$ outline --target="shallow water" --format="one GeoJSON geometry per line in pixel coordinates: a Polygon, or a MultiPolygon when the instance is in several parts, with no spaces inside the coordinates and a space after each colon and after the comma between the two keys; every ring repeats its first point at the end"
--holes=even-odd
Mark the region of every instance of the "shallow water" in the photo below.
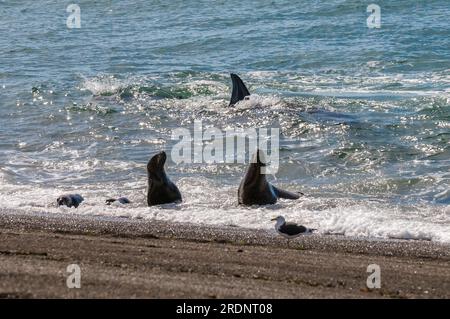
{"type": "Polygon", "coordinates": [[[199,1],[192,3],[181,1],[80,1],[82,29],[67,29],[65,5],[41,0],[30,4],[13,1],[0,1],[0,169],[0,194],[4,206],[17,210],[123,216],[262,228],[273,227],[270,218],[280,214],[326,233],[387,238],[408,238],[450,242],[450,34],[448,1],[378,1],[382,11],[381,29],[366,28],[366,4],[360,1],[312,1],[307,6],[286,1],[199,1]],[[299,201],[282,201],[270,207],[247,208],[237,207],[237,187],[245,169],[243,164],[178,164],[168,160],[168,172],[184,194],[183,204],[149,208],[145,204],[146,180],[145,164],[153,153],[163,149],[169,152],[177,141],[171,140],[172,131],[179,127],[192,129],[194,120],[202,120],[205,126],[228,128],[274,127],[280,129],[280,170],[270,180],[287,189],[304,192],[307,196],[299,201]],[[237,72],[248,85],[253,97],[233,108],[227,107],[231,90],[229,72],[237,72]],[[77,209],[55,208],[56,196],[66,192],[80,192],[87,200],[77,209]],[[104,200],[111,196],[126,196],[133,200],[133,205],[105,207],[104,200]]]}

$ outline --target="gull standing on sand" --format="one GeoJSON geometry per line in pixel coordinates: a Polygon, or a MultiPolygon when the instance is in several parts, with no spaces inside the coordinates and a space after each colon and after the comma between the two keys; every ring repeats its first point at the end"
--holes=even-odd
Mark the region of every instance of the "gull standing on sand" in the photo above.
{"type": "Polygon", "coordinates": [[[277,232],[288,240],[288,247],[289,245],[289,240],[298,237],[302,235],[312,234],[316,229],[311,229],[301,225],[295,224],[297,223],[286,222],[285,218],[283,216],[279,216],[277,217],[272,219],[271,221],[276,221],[275,228],[277,232]]]}

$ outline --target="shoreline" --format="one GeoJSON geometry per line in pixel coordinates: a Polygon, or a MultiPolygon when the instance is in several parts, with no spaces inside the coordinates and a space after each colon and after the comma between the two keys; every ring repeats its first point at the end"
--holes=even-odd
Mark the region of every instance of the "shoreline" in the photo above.
{"type": "Polygon", "coordinates": [[[275,231],[187,224],[150,220],[72,215],[26,214],[0,209],[0,298],[249,298],[450,298],[450,245],[424,241],[367,239],[320,235],[313,235],[292,240],[289,247],[275,231]],[[66,267],[74,263],[80,265],[82,276],[81,289],[68,289],[66,285],[67,276],[66,267]],[[378,264],[381,269],[381,289],[366,288],[367,268],[369,264],[378,264]]]}

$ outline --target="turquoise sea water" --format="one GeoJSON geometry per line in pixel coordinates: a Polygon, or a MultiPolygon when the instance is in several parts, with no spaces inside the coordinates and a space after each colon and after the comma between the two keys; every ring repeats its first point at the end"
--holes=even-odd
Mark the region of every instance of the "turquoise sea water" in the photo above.
{"type": "Polygon", "coordinates": [[[376,1],[381,9],[381,29],[368,29],[366,22],[368,1],[113,1],[76,1],[80,8],[81,29],[69,29],[66,25],[68,1],[0,1],[0,194],[7,208],[36,212],[42,211],[123,216],[267,228],[271,217],[281,214],[319,229],[323,233],[378,237],[427,239],[450,243],[450,23],[450,4],[447,0],[415,1],[376,1]],[[237,187],[245,169],[243,164],[168,164],[169,174],[180,187],[185,199],[182,205],[160,208],[145,207],[146,163],[152,153],[164,149],[169,152],[176,142],[170,139],[174,128],[193,128],[194,120],[222,129],[233,127],[274,127],[280,129],[280,170],[271,180],[285,188],[302,191],[309,196],[298,202],[281,201],[276,206],[250,209],[237,207],[237,187]],[[239,73],[253,94],[251,99],[233,108],[227,107],[231,90],[229,72],[239,73]],[[80,192],[87,200],[78,210],[53,207],[56,196],[63,192],[80,192]],[[105,197],[122,195],[134,200],[130,207],[104,207],[105,197]]]}

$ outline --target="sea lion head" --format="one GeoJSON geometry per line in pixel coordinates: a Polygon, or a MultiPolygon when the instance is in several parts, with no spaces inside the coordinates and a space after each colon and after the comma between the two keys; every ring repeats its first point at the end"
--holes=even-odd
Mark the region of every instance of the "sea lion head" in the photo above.
{"type": "Polygon", "coordinates": [[[257,149],[256,156],[256,163],[261,167],[265,167],[266,165],[266,157],[263,151],[257,149]]]}
{"type": "Polygon", "coordinates": [[[59,197],[58,197],[57,201],[57,205],[60,206],[64,206],[71,207],[72,205],[72,198],[70,196],[64,195],[59,197]]]}
{"type": "Polygon", "coordinates": [[[255,153],[253,154],[252,159],[250,163],[250,167],[256,168],[265,167],[266,165],[266,158],[264,152],[258,149],[257,149],[255,153]]]}
{"type": "Polygon", "coordinates": [[[164,167],[167,157],[166,152],[162,151],[157,154],[153,156],[150,160],[147,165],[147,170],[150,176],[158,175],[159,173],[164,172],[164,167]]]}

